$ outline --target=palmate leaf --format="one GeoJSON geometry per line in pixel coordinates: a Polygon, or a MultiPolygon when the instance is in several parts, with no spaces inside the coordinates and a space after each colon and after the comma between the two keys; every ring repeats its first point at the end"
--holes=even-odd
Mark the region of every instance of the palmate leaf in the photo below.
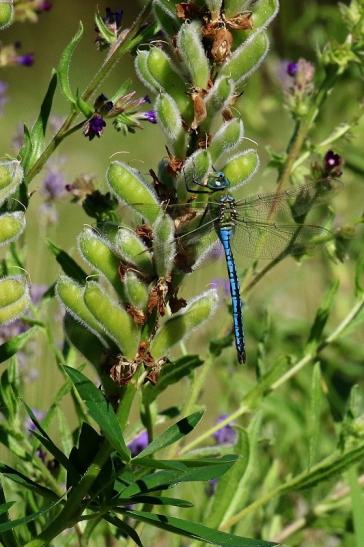
{"type": "Polygon", "coordinates": [[[265,547],[278,545],[275,543],[241,537],[215,530],[209,528],[200,524],[164,515],[155,514],[139,511],[129,511],[127,510],[122,513],[135,519],[152,525],[158,528],[180,535],[215,545],[234,547],[265,547]]]}
{"type": "Polygon", "coordinates": [[[123,438],[123,433],[116,415],[111,404],[107,402],[102,392],[85,376],[77,370],[70,367],[65,366],[64,369],[77,390],[80,396],[85,403],[92,418],[96,421],[105,437],[113,447],[117,451],[124,461],[130,461],[130,453],[123,438]]]}
{"type": "Polygon", "coordinates": [[[182,419],[175,424],[171,426],[154,440],[139,454],[134,459],[134,461],[149,456],[162,449],[178,441],[192,431],[202,418],[204,411],[200,411],[182,419]]]}

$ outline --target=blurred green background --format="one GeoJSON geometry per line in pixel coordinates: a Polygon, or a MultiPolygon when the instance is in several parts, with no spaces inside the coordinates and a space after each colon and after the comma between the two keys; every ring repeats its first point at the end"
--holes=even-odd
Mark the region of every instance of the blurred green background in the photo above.
{"type": "MultiPolygon", "coordinates": [[[[1,70],[0,79],[9,84],[9,101],[1,118],[0,147],[2,154],[14,154],[10,142],[22,123],[31,124],[35,119],[53,67],[57,65],[61,52],[77,29],[79,19],[84,22],[86,32],[74,58],[71,85],[82,90],[102,61],[104,54],[96,50],[93,18],[97,5],[102,14],[106,6],[125,9],[125,25],[132,21],[143,2],[55,0],[53,10],[41,16],[37,24],[17,24],[2,32],[3,43],[20,40],[24,52],[35,52],[35,64],[32,68],[14,67],[1,70]]],[[[343,39],[337,1],[314,1],[296,2],[281,0],[281,9],[272,29],[270,54],[258,73],[252,78],[238,104],[246,127],[246,135],[258,142],[262,163],[261,170],[249,184],[249,193],[274,190],[275,172],[271,169],[262,175],[267,158],[264,147],[269,146],[278,153],[286,148],[293,123],[283,107],[282,92],[279,77],[279,63],[283,60],[296,60],[301,57],[314,61],[316,49],[324,46],[329,37],[343,39]]],[[[294,333],[307,330],[323,294],[335,277],[342,281],[332,320],[335,324],[349,309],[353,299],[353,258],[335,266],[317,252],[316,258],[297,266],[292,259],[286,260],[267,277],[252,294],[246,309],[249,354],[254,356],[265,311],[269,308],[276,331],[284,332],[289,348],[294,349],[301,343],[294,333]]],[[[156,166],[165,153],[163,136],[157,126],[145,124],[144,129],[126,138],[109,124],[102,138],[89,142],[80,132],[65,140],[56,155],[64,160],[63,171],[68,183],[81,174],[95,175],[100,189],[104,189],[104,174],[110,157],[117,152],[128,153],[119,157],[146,173],[156,166]]],[[[89,220],[80,208],[65,201],[59,205],[59,222],[46,232],[39,220],[38,210],[41,199],[39,193],[31,201],[27,234],[28,252],[27,265],[33,283],[53,283],[58,271],[57,264],[46,248],[45,235],[77,259],[76,237],[84,223],[89,220]]],[[[335,199],[340,224],[352,223],[361,214],[364,194],[361,173],[361,145],[364,135],[364,124],[360,122],[352,141],[334,148],[350,161],[344,175],[344,189],[335,199]]],[[[353,118],[357,113],[362,94],[361,84],[354,69],[332,94],[318,123],[317,138],[326,137],[337,124],[353,118]]],[[[211,378],[204,395],[211,411],[211,421],[220,412],[227,409],[229,397],[237,398],[236,387],[230,391],[226,380],[232,369],[230,364],[234,355],[232,351],[217,360],[222,363],[217,377],[211,378]],[[221,379],[225,380],[218,400],[215,396],[221,379]]],[[[36,407],[44,408],[55,389],[55,366],[47,358],[44,349],[37,353],[35,366],[42,370],[40,381],[31,386],[29,396],[36,407]]],[[[134,74],[132,57],[123,59],[100,92],[110,96],[126,78],[132,78],[139,95],[146,93],[134,74]]],[[[224,265],[214,263],[193,274],[184,291],[190,296],[206,288],[213,278],[225,276],[224,265]]],[[[230,321],[225,305],[199,338],[198,348],[201,353],[210,339],[228,333],[230,321]]],[[[351,383],[350,375],[357,378],[363,354],[358,348],[356,357],[347,368],[344,377],[333,367],[333,374],[337,374],[342,384],[335,395],[339,409],[347,392],[346,385],[351,383]]],[[[60,117],[68,113],[63,97],[58,93],[53,112],[60,117]]],[[[237,379],[245,387],[255,379],[244,370],[240,372],[237,379]]],[[[44,171],[33,184],[33,191],[38,192],[44,171]]],[[[272,344],[272,360],[280,351],[280,346],[272,344]]],[[[197,350],[196,338],[188,343],[197,350]]],[[[355,335],[359,345],[359,335],[355,335]]]]}

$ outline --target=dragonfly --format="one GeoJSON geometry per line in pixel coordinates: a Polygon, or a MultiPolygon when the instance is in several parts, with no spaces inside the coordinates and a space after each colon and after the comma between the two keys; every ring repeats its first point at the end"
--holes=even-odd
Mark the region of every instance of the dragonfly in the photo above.
{"type": "Polygon", "coordinates": [[[275,259],[278,255],[298,254],[311,245],[314,237],[324,233],[331,234],[324,227],[305,223],[308,211],[315,202],[320,202],[327,192],[338,187],[334,184],[337,179],[329,177],[288,190],[259,195],[241,199],[236,199],[233,194],[230,182],[223,172],[214,170],[203,182],[192,178],[193,188],[185,179],[186,190],[192,194],[211,194],[207,201],[192,201],[174,204],[168,203],[159,205],[175,220],[177,231],[175,242],[178,254],[183,257],[187,257],[190,248],[198,253],[194,268],[199,260],[200,245],[204,253],[219,241],[224,253],[229,283],[232,311],[233,327],[238,363],[246,363],[246,348],[243,315],[243,303],[240,293],[240,287],[235,258],[246,257],[257,259],[275,259]],[[186,224],[189,228],[184,232],[186,224]]]}

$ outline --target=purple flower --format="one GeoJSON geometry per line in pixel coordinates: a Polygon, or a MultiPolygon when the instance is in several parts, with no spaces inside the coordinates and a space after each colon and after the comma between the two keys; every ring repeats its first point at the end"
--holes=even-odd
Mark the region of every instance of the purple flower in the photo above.
{"type": "Polygon", "coordinates": [[[149,96],[147,95],[145,95],[141,100],[140,104],[151,104],[151,100],[149,96]]]}
{"type": "Polygon", "coordinates": [[[116,11],[112,11],[108,6],[105,11],[106,11],[106,14],[103,19],[107,26],[112,27],[116,29],[120,28],[122,20],[123,14],[123,10],[116,11]]]}
{"type": "Polygon", "coordinates": [[[0,328],[0,342],[1,344],[20,334],[24,333],[29,327],[20,319],[18,319],[7,325],[2,325],[0,328]]]}
{"type": "Polygon", "coordinates": [[[2,115],[4,110],[4,108],[8,100],[7,92],[8,86],[6,82],[0,81],[0,115],[2,115]]]}
{"type": "Polygon", "coordinates": [[[205,490],[206,494],[209,497],[213,497],[211,496],[215,495],[218,483],[218,479],[216,478],[214,479],[210,479],[207,483],[205,490]]]}
{"type": "Polygon", "coordinates": [[[96,136],[99,138],[101,135],[106,124],[105,120],[103,118],[100,114],[96,113],[85,123],[83,132],[85,136],[89,138],[90,142],[96,136]]]}
{"type": "Polygon", "coordinates": [[[221,291],[226,298],[230,295],[230,284],[228,279],[226,278],[217,278],[213,280],[212,279],[211,286],[219,291],[221,291]]]}
{"type": "Polygon", "coordinates": [[[32,53],[27,53],[29,54],[25,54],[17,56],[15,60],[17,64],[28,67],[32,66],[34,63],[34,54],[32,53]]]}
{"type": "Polygon", "coordinates": [[[47,201],[54,201],[65,193],[65,180],[63,174],[59,170],[55,169],[49,169],[48,173],[43,182],[42,187],[43,185],[42,191],[47,201]]]}
{"type": "Polygon", "coordinates": [[[324,158],[324,172],[326,176],[330,176],[339,177],[342,175],[343,158],[332,150],[329,150],[326,154],[324,158]]]}
{"type": "Polygon", "coordinates": [[[134,457],[144,450],[148,445],[149,443],[148,435],[147,431],[143,431],[137,435],[128,445],[128,447],[131,453],[132,457],[134,457]]]}
{"type": "Polygon", "coordinates": [[[44,0],[44,1],[39,2],[36,8],[36,11],[39,13],[45,11],[49,11],[51,10],[53,6],[52,2],[48,0],[44,0]]]}
{"type": "MultiPolygon", "coordinates": [[[[24,426],[26,430],[30,433],[36,430],[36,427],[33,421],[29,415],[25,420],[24,422],[24,426]]],[[[36,420],[40,422],[45,417],[45,413],[42,411],[38,409],[33,408],[32,411],[36,419],[36,420]]]]}
{"type": "Polygon", "coordinates": [[[294,77],[296,74],[298,70],[298,63],[296,62],[289,62],[286,67],[286,71],[289,76],[294,77]]]}
{"type": "MultiPolygon", "coordinates": [[[[234,444],[236,440],[236,432],[230,424],[227,424],[213,434],[214,437],[217,444],[234,444]]],[[[228,417],[227,413],[218,417],[217,423],[224,421],[228,417]]]]}
{"type": "Polygon", "coordinates": [[[157,120],[156,113],[154,110],[150,110],[150,111],[143,112],[138,115],[139,119],[147,121],[153,124],[157,124],[157,120]]]}
{"type": "Polygon", "coordinates": [[[47,290],[48,287],[45,285],[37,284],[33,283],[30,288],[30,294],[33,305],[39,303],[43,296],[47,290]]]}

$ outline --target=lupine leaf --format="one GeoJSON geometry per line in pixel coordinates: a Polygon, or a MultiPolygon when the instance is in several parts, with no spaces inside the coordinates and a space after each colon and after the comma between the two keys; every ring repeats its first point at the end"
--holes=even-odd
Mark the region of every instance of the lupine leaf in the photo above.
{"type": "Polygon", "coordinates": [[[333,284],[326,294],[323,300],[322,304],[318,310],[308,338],[308,343],[318,343],[320,340],[324,329],[335,301],[335,297],[339,286],[338,282],[334,282],[333,284]]]}
{"type": "Polygon", "coordinates": [[[39,115],[31,131],[32,149],[30,164],[36,161],[43,149],[47,126],[52,107],[54,95],[57,87],[58,79],[57,73],[53,71],[46,94],[42,103],[39,115]]]}
{"type": "Polygon", "coordinates": [[[38,484],[27,477],[23,474],[7,465],[0,464],[0,473],[4,476],[20,485],[21,486],[34,492],[39,495],[48,499],[54,500],[58,500],[58,496],[51,490],[45,487],[38,484]]]}
{"type": "Polygon", "coordinates": [[[148,384],[144,389],[143,395],[145,399],[149,403],[153,402],[158,396],[162,392],[169,386],[179,381],[184,377],[190,374],[195,369],[203,364],[203,362],[197,355],[189,355],[181,358],[174,362],[167,363],[163,368],[157,384],[156,385],[148,384]]]}
{"type": "Polygon", "coordinates": [[[134,460],[148,456],[149,456],[162,449],[176,442],[191,432],[201,419],[203,415],[204,411],[199,411],[179,421],[175,424],[171,426],[148,445],[134,460]]]}
{"type": "Polygon", "coordinates": [[[67,253],[49,240],[47,241],[48,247],[51,252],[55,256],[56,260],[61,267],[65,274],[79,283],[82,284],[85,282],[87,275],[81,267],[76,263],[74,259],[70,257],[67,253]]]}
{"type": "Polygon", "coordinates": [[[124,521],[114,516],[108,515],[104,517],[105,520],[113,525],[121,531],[124,538],[131,537],[135,543],[139,547],[144,547],[136,531],[124,521]]]}
{"type": "Polygon", "coordinates": [[[310,417],[309,438],[308,469],[314,464],[317,458],[317,451],[319,446],[319,442],[321,423],[320,419],[321,415],[322,390],[321,385],[321,373],[320,364],[316,363],[314,367],[312,377],[311,394],[310,417]]]}
{"type": "MultiPolygon", "coordinates": [[[[18,547],[17,539],[13,531],[10,530],[6,532],[0,533],[0,542],[6,547],[18,547]]],[[[16,502],[10,502],[6,503],[6,500],[3,488],[0,481],[0,498],[1,508],[6,506],[10,507],[16,502]]],[[[9,523],[10,519],[7,510],[5,511],[2,509],[0,513],[0,525],[3,524],[9,523]]]]}
{"type": "MultiPolygon", "coordinates": [[[[154,505],[172,506],[186,508],[193,507],[193,504],[190,502],[176,498],[165,497],[161,496],[145,495],[139,495],[133,497],[129,499],[130,504],[143,503],[154,505]]],[[[123,500],[123,504],[129,501],[127,500],[123,500]]]]}
{"type": "Polygon", "coordinates": [[[11,357],[21,350],[28,340],[32,338],[35,334],[41,330],[39,324],[29,329],[23,333],[10,339],[4,343],[0,347],[0,363],[7,361],[11,357]]]}
{"type": "Polygon", "coordinates": [[[96,421],[104,435],[109,442],[118,452],[125,462],[130,460],[130,453],[126,446],[121,428],[119,422],[111,404],[107,402],[102,392],[85,376],[80,372],[73,368],[65,366],[64,369],[74,385],[82,399],[85,403],[92,418],[96,421]]]}
{"type": "Polygon", "coordinates": [[[58,500],[39,511],[25,517],[13,520],[6,523],[0,523],[0,533],[8,531],[13,529],[21,525],[26,524],[33,521],[42,515],[48,512],[54,508],[63,498],[56,499],[58,500]]]}
{"type": "Polygon", "coordinates": [[[80,22],[78,31],[74,36],[63,52],[57,69],[58,74],[61,87],[64,94],[69,101],[74,104],[76,103],[76,98],[72,91],[70,84],[69,77],[71,63],[74,52],[77,46],[80,41],[83,34],[83,26],[82,22],[80,22]]]}
{"type": "Polygon", "coordinates": [[[138,511],[125,511],[125,514],[137,520],[150,524],[167,531],[215,545],[233,547],[266,547],[278,544],[260,540],[256,540],[237,536],[208,528],[200,524],[183,520],[178,518],[138,511]]]}

